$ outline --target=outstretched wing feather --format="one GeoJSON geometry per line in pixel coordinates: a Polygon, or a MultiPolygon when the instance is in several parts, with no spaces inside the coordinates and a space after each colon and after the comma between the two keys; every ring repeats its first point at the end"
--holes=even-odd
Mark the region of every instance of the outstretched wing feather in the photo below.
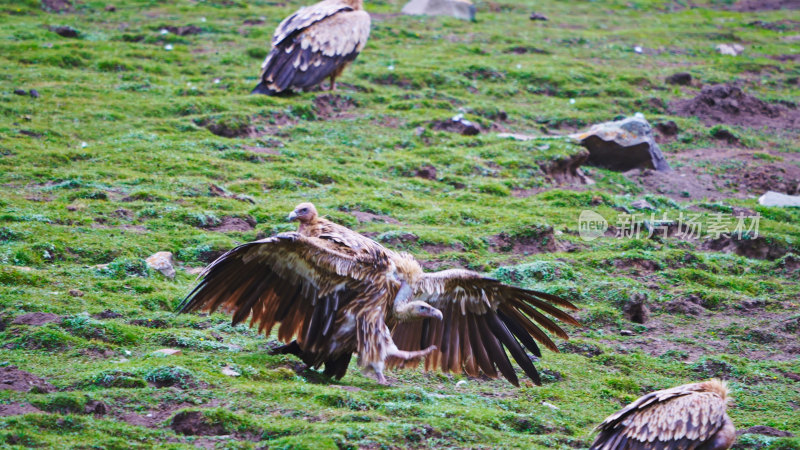
{"type": "MultiPolygon", "coordinates": [[[[525,349],[537,356],[541,355],[537,341],[553,351],[557,351],[555,344],[539,326],[558,336],[566,338],[566,332],[545,313],[565,323],[579,325],[575,319],[551,303],[573,309],[574,305],[568,301],[552,295],[510,286],[472,271],[454,269],[424,275],[416,284],[413,299],[424,301],[443,312],[443,321],[426,319],[421,327],[411,322],[397,323],[393,330],[393,338],[400,349],[415,350],[433,345],[439,348],[426,358],[425,368],[456,372],[466,371],[471,375],[478,375],[478,369],[488,376],[497,376],[498,371],[512,383],[518,384],[517,377],[507,355],[506,350],[533,381],[539,384],[539,375],[525,349]]],[[[389,366],[414,366],[414,362],[391,360],[389,366]]]]}
{"type": "Polygon", "coordinates": [[[236,325],[250,317],[250,326],[258,325],[259,331],[268,334],[276,323],[280,323],[279,336],[284,342],[293,339],[317,341],[331,330],[330,318],[343,304],[353,299],[358,292],[357,285],[369,277],[374,265],[358,261],[334,251],[322,240],[302,236],[296,233],[286,233],[269,238],[241,245],[227,252],[206,268],[200,281],[177,309],[181,313],[199,310],[213,312],[219,308],[232,314],[232,324],[236,325]]]}

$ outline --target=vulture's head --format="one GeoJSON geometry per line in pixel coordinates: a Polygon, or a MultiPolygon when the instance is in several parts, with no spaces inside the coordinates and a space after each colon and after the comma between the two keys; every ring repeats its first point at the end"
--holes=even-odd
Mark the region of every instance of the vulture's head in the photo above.
{"type": "Polygon", "coordinates": [[[312,203],[301,203],[288,215],[287,220],[290,221],[298,221],[302,223],[309,223],[314,221],[317,217],[317,211],[315,207],[312,203]]]}
{"type": "Polygon", "coordinates": [[[398,319],[405,321],[408,320],[431,318],[442,320],[443,316],[441,311],[422,301],[411,301],[398,310],[399,315],[398,319]]]}

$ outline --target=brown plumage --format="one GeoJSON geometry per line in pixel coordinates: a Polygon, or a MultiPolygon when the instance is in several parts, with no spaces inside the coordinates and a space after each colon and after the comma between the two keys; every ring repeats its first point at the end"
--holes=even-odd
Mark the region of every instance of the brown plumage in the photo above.
{"type": "Polygon", "coordinates": [[[591,447],[592,450],[651,450],[670,449],[693,450],[722,450],[730,448],[735,438],[734,426],[726,411],[729,398],[727,386],[719,380],[713,379],[708,382],[689,384],[646,394],[609,417],[597,428],[600,432],[591,447]]]}
{"type": "Polygon", "coordinates": [[[326,78],[330,78],[330,90],[335,89],[335,81],[347,65],[353,61],[364,48],[370,32],[370,16],[363,8],[363,0],[325,0],[310,6],[302,8],[283,20],[276,30],[272,39],[272,48],[262,65],[261,80],[252,93],[271,95],[286,91],[305,89],[319,84],[326,78]]]}
{"type": "Polygon", "coordinates": [[[222,309],[233,315],[234,326],[250,317],[250,325],[267,334],[279,322],[278,339],[289,344],[276,349],[277,353],[295,354],[311,367],[325,366],[325,374],[339,378],[345,375],[352,353],[359,353],[361,367],[374,372],[379,382],[386,383],[383,373],[385,367],[411,367],[427,355],[425,368],[495,377],[501,374],[516,386],[518,379],[506,350],[535,383],[539,384],[539,376],[526,350],[541,357],[537,341],[557,352],[555,344],[538,325],[563,338],[568,336],[547,314],[566,323],[578,325],[577,321],[554,305],[577,309],[570,302],[550,294],[509,286],[475,272],[457,269],[425,274],[416,260],[409,254],[395,252],[362,235],[320,217],[311,203],[299,204],[288,219],[300,221],[298,232],[286,233],[242,245],[226,253],[204,270],[200,284],[184,300],[179,312],[222,309]]]}

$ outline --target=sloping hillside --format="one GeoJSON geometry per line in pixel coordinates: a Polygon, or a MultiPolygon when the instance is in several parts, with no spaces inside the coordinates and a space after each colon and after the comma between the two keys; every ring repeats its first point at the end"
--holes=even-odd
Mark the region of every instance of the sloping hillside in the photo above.
{"type": "Polygon", "coordinates": [[[305,3],[225,0],[20,1],[0,3],[0,353],[0,441],[5,446],[73,447],[346,448],[460,447],[586,448],[592,440],[591,429],[606,416],[647,391],[714,377],[728,379],[735,399],[728,411],[739,429],[773,427],[739,437],[738,448],[800,448],[800,416],[800,208],[761,207],[755,198],[769,190],[797,195],[800,183],[800,65],[800,22],[790,2],[637,0],[478,2],[477,22],[398,15],[402,1],[367,2],[374,23],[366,50],[337,82],[337,92],[318,91],[283,97],[250,96],[275,25],[305,3]],[[415,371],[389,372],[393,387],[380,386],[353,367],[338,383],[306,370],[294,357],[266,355],[274,339],[231,325],[228,316],[173,315],[200,268],[235,244],[295,228],[284,217],[301,201],[313,201],[323,215],[418,257],[428,270],[462,266],[490,273],[504,281],[573,298],[584,326],[568,328],[572,339],[538,361],[545,385],[515,388],[506,382],[415,371]],[[637,111],[658,125],[657,137],[673,172],[634,171],[623,173],[583,166],[591,185],[571,170],[587,158],[586,150],[561,136],[637,111]],[[703,224],[697,236],[680,235],[674,226],[649,237],[642,220],[683,218],[703,224]],[[579,216],[584,209],[601,215],[611,226],[602,237],[585,241],[579,234],[579,216]],[[147,267],[143,260],[157,251],[172,251],[179,269],[173,280],[147,267]],[[758,214],[758,228],[738,239],[714,232],[758,214]],[[462,135],[452,119],[456,114],[478,125],[479,134],[462,135]],[[718,44],[740,44],[741,56],[720,55],[718,44]],[[741,89],[735,108],[713,96],[741,89]],[[666,83],[667,76],[688,71],[689,84],[666,83]],[[513,140],[497,133],[535,135],[534,140],[513,140]],[[641,224],[639,236],[614,236],[641,224]],[[166,348],[181,350],[179,356],[153,353],[166,348]],[[534,10],[550,20],[529,20],[534,10]]]}

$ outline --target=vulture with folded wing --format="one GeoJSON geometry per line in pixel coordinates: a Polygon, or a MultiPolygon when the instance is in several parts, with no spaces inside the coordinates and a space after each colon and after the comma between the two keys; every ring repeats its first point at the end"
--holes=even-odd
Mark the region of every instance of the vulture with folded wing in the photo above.
{"type": "Polygon", "coordinates": [[[590,450],[659,450],[663,449],[700,450],[724,450],[730,448],[736,437],[733,423],[727,414],[728,390],[724,382],[714,379],[706,382],[683,385],[646,394],[616,413],[610,416],[596,428],[600,431],[590,450]]]}
{"type": "Polygon", "coordinates": [[[305,203],[298,206],[288,217],[301,223],[298,230],[241,245],[227,252],[206,268],[199,283],[179,307],[179,312],[223,310],[233,315],[233,325],[248,320],[266,335],[278,323],[278,339],[289,344],[276,349],[276,353],[297,355],[308,365],[317,368],[325,364],[324,374],[337,378],[344,376],[353,353],[358,353],[361,367],[374,373],[379,383],[385,383],[384,368],[412,366],[426,356],[425,368],[493,377],[501,374],[517,387],[520,383],[508,353],[534,383],[540,384],[539,376],[527,352],[542,356],[537,342],[556,352],[556,345],[539,326],[567,340],[566,332],[549,316],[569,324],[579,325],[577,321],[555,305],[574,310],[575,306],[568,301],[550,294],[511,286],[472,271],[455,269],[426,274],[411,255],[390,250],[363,235],[319,217],[313,204],[305,203]]]}
{"type": "Polygon", "coordinates": [[[285,91],[305,89],[316,85],[330,77],[330,90],[335,89],[335,81],[347,65],[353,61],[364,48],[370,32],[370,16],[363,10],[363,0],[325,0],[310,6],[302,8],[283,20],[276,30],[272,39],[272,48],[262,65],[261,80],[251,93],[256,94],[274,95],[285,91]]]}

